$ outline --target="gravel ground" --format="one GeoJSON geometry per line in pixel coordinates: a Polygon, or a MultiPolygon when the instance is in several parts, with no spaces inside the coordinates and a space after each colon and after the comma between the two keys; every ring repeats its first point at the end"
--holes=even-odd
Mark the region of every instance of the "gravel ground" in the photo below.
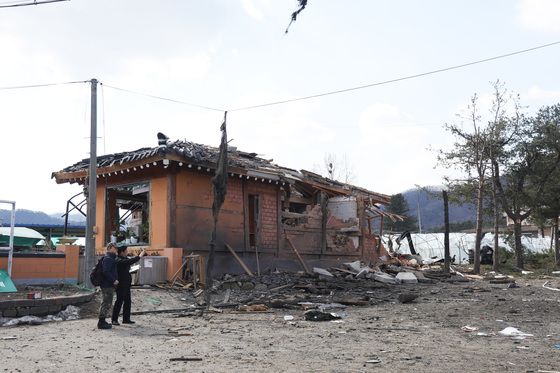
{"type": "MultiPolygon", "coordinates": [[[[507,284],[490,284],[486,281],[405,285],[394,285],[381,288],[384,301],[363,307],[348,307],[342,313],[346,316],[334,322],[303,321],[303,309],[276,309],[263,313],[246,313],[229,310],[197,316],[178,317],[177,313],[164,313],[136,315],[136,325],[115,327],[111,330],[97,330],[95,318],[1,329],[0,347],[3,353],[0,371],[11,372],[121,371],[126,372],[145,372],[157,370],[168,372],[352,372],[378,371],[383,372],[451,372],[468,371],[491,372],[523,372],[560,371],[560,338],[560,292],[544,289],[541,284],[550,280],[549,286],[560,287],[560,281],[553,279],[518,279],[519,288],[508,288],[507,284]],[[534,336],[515,340],[497,333],[507,327],[515,327],[534,336]],[[416,293],[420,296],[412,303],[400,304],[393,295],[403,291],[416,293]],[[476,331],[466,332],[461,329],[465,326],[476,327],[476,331]],[[286,315],[294,316],[294,321],[284,321],[286,315]],[[175,358],[186,358],[192,361],[171,361],[175,358]]],[[[193,302],[190,293],[144,289],[133,289],[133,310],[149,310],[184,307],[193,302]]],[[[96,305],[92,301],[88,315],[93,316],[96,305]]]]}

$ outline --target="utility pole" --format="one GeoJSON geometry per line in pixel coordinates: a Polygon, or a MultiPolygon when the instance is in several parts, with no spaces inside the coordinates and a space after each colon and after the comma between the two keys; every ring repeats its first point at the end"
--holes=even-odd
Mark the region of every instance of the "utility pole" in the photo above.
{"type": "Polygon", "coordinates": [[[421,214],[419,201],[420,197],[419,195],[420,193],[419,189],[417,189],[417,216],[419,232],[421,235],[422,231],[422,227],[421,214]]]}
{"type": "Polygon", "coordinates": [[[443,197],[444,211],[444,265],[444,272],[449,274],[450,270],[450,256],[449,229],[450,231],[449,224],[449,214],[448,195],[447,191],[443,189],[442,193],[443,197]]]}
{"type": "MultiPolygon", "coordinates": [[[[97,79],[91,79],[91,114],[90,137],[90,158],[88,176],[87,212],[86,223],[86,237],[85,260],[85,273],[87,274],[95,265],[95,237],[97,232],[96,223],[96,189],[97,185],[96,181],[97,177],[97,95],[97,79]]],[[[92,287],[88,276],[85,275],[85,282],[88,287],[92,287]]]]}

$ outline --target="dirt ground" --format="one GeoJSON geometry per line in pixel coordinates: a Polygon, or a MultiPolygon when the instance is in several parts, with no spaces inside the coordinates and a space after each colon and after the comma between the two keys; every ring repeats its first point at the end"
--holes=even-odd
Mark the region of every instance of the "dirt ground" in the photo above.
{"type": "MultiPolygon", "coordinates": [[[[2,353],[0,371],[13,372],[117,371],[128,372],[146,372],[155,370],[169,372],[316,372],[454,372],[467,371],[490,372],[560,372],[560,292],[542,288],[546,280],[549,286],[560,287],[560,280],[552,278],[517,279],[518,288],[508,288],[508,284],[492,284],[483,280],[468,282],[441,282],[404,285],[376,285],[366,289],[364,282],[349,284],[362,289],[363,294],[368,294],[369,305],[361,307],[351,306],[337,311],[344,317],[340,320],[320,322],[305,321],[300,304],[287,309],[275,309],[262,313],[246,313],[227,308],[221,313],[206,313],[202,316],[190,316],[176,312],[135,315],[136,325],[115,327],[111,330],[97,330],[95,318],[1,329],[0,346],[2,353]],[[532,336],[517,340],[497,333],[507,327],[515,327],[532,336]],[[419,295],[415,302],[403,304],[397,301],[397,294],[411,292],[419,295]],[[476,327],[476,331],[468,332],[461,330],[465,326],[476,327]],[[171,361],[175,358],[186,358],[191,361],[171,361]],[[291,322],[283,318],[289,315],[295,317],[291,322]]],[[[193,304],[192,292],[172,291],[149,288],[133,289],[133,311],[186,308],[193,304]]],[[[330,297],[323,294],[304,295],[307,301],[322,302],[330,297]]],[[[94,302],[82,310],[85,315],[94,316],[96,306],[94,302]]],[[[243,291],[233,291],[234,295],[243,297],[243,291]]],[[[215,297],[224,296],[221,290],[215,297]]]]}

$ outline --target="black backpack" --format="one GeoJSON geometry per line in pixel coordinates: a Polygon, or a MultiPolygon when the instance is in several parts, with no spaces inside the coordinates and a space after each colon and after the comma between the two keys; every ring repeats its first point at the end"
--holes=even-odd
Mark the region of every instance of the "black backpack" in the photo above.
{"type": "Polygon", "coordinates": [[[91,271],[89,277],[92,284],[92,285],[96,286],[100,286],[102,283],[104,277],[103,275],[103,271],[102,262],[104,258],[103,256],[102,258],[100,258],[95,266],[91,271]]]}

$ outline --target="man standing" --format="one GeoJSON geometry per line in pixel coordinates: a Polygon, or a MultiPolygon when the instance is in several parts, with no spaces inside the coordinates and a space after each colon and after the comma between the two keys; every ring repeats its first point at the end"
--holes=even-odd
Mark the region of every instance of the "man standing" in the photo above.
{"type": "Polygon", "coordinates": [[[118,255],[116,259],[117,271],[118,275],[117,298],[113,309],[112,318],[112,325],[119,325],[118,318],[122,306],[123,308],[123,324],[134,324],[135,322],[130,319],[131,309],[131,290],[132,278],[130,272],[131,265],[139,261],[146,253],[143,249],[139,256],[131,257],[127,256],[128,252],[126,246],[122,246],[118,248],[118,255]]]}
{"type": "Polygon", "coordinates": [[[117,246],[113,243],[109,243],[107,246],[107,251],[102,261],[103,275],[103,280],[100,286],[101,288],[103,298],[99,313],[99,320],[97,325],[99,329],[111,329],[111,324],[107,323],[105,319],[110,313],[115,292],[115,289],[119,283],[118,279],[116,263],[117,246]]]}

